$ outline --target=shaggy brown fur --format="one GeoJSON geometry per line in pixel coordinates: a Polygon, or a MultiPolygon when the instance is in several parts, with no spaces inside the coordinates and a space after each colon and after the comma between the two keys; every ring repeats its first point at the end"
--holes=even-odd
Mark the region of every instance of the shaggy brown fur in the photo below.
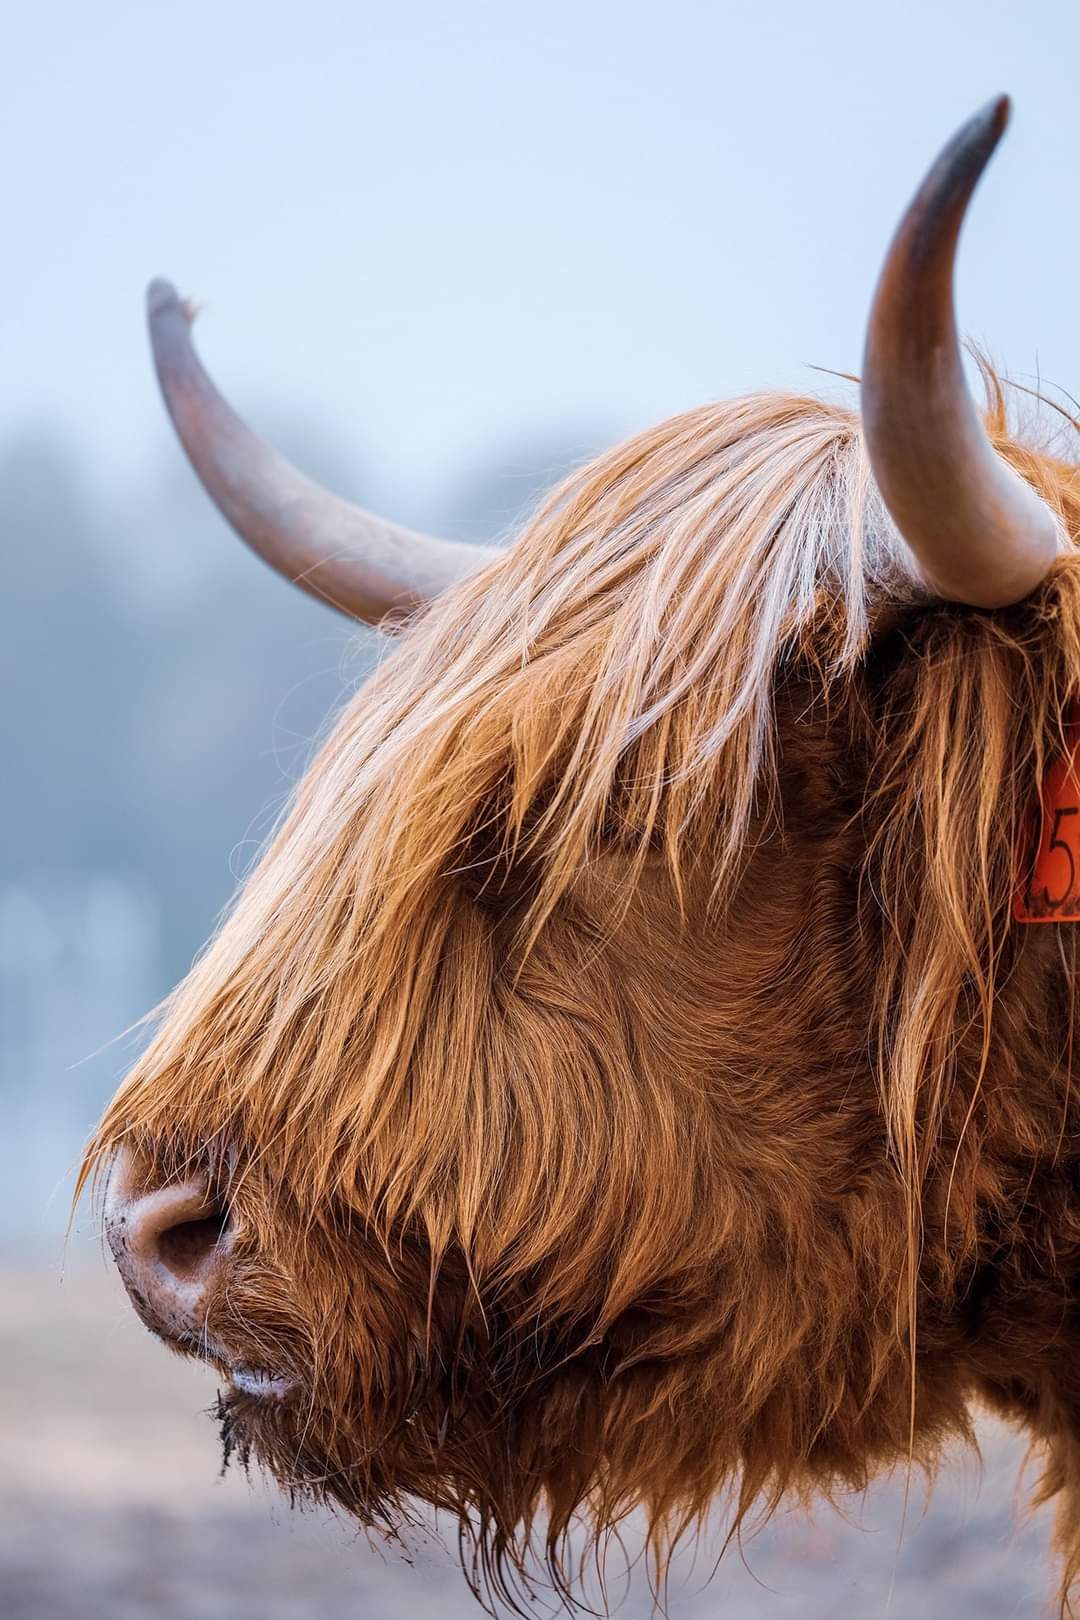
{"type": "MultiPolygon", "coordinates": [[[[208,1164],[232,1209],[238,1245],[207,1325],[235,1360],[297,1374],[305,1395],[272,1411],[234,1395],[228,1424],[286,1483],[327,1496],[367,1523],[398,1524],[416,1497],[459,1516],[476,1578],[509,1584],[539,1548],[568,1589],[567,1526],[582,1511],[598,1537],[642,1506],[660,1576],[674,1539],[727,1493],[738,1522],[782,1498],[863,1486],[876,1468],[911,1457],[930,1466],[947,1436],[967,1434],[973,1396],[1024,1422],[1047,1457],[1043,1494],[1058,1495],[1067,1578],[1080,1566],[1080,1110],[1071,1086],[1076,929],[1011,924],[1019,826],[1060,739],[1064,699],[1080,686],[1080,559],[1068,551],[1035,599],[991,614],[921,600],[869,477],[856,415],[811,399],[765,394],[695,410],[616,448],[558,489],[502,559],[430,607],[346,710],[216,940],[168,1005],[159,1033],[106,1114],[83,1175],[128,1143],[156,1179],[208,1164]]],[[[996,384],[989,417],[997,445],[1080,538],[1080,472],[1008,438],[996,384]]]]}

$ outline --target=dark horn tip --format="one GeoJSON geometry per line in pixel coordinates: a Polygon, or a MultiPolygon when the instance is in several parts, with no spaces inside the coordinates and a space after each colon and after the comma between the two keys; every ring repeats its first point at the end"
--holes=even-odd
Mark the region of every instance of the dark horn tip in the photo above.
{"type": "Polygon", "coordinates": [[[984,144],[988,153],[995,148],[1008,126],[1011,113],[1011,98],[1005,93],[994,98],[983,107],[971,121],[970,132],[980,144],[984,144]]]}
{"type": "Polygon", "coordinates": [[[175,286],[167,279],[158,277],[151,280],[147,288],[146,297],[147,312],[149,316],[160,315],[180,302],[175,286]]]}
{"type": "Polygon", "coordinates": [[[1008,126],[1011,113],[1011,98],[1003,93],[985,104],[958,133],[950,148],[945,151],[954,161],[958,159],[962,168],[971,170],[973,181],[986,165],[997,147],[1008,126]]]}
{"type": "Polygon", "coordinates": [[[153,321],[177,311],[181,314],[188,325],[192,325],[197,313],[197,306],[190,300],[180,298],[174,285],[165,278],[155,278],[147,285],[146,302],[148,318],[153,321]]]}
{"type": "Polygon", "coordinates": [[[961,126],[942,150],[924,178],[898,228],[879,283],[879,292],[890,276],[900,276],[912,289],[943,268],[951,272],[952,257],[969,202],[1007,127],[1011,108],[1009,95],[1001,95],[989,101],[961,126]]]}
{"type": "Polygon", "coordinates": [[[1011,98],[1006,92],[998,96],[987,105],[986,113],[998,137],[1004,132],[1008,125],[1011,114],[1012,103],[1011,98]]]}

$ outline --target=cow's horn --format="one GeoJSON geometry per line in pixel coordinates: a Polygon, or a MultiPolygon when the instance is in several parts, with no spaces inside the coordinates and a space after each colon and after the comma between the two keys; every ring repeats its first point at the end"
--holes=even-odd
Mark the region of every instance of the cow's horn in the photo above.
{"type": "Polygon", "coordinates": [[[873,301],[864,356],[862,398],[867,447],[880,491],[930,590],[942,597],[985,609],[1017,602],[1040,584],[1054,561],[1060,539],[1055,519],[1041,499],[993,450],[965,380],[953,303],[953,267],[958,236],[970,198],[1008,122],[1010,100],[1001,96],[975,115],[951,140],[928,173],[903,218],[890,247],[873,301]]]}
{"type": "Polygon", "coordinates": [[[157,375],[177,434],[202,484],[241,538],[265,561],[307,591],[353,617],[374,624],[392,624],[498,555],[492,549],[424,536],[381,519],[322,489],[256,436],[222,398],[200,362],[190,335],[194,312],[166,280],[154,280],[147,292],[148,321],[157,375]]]}

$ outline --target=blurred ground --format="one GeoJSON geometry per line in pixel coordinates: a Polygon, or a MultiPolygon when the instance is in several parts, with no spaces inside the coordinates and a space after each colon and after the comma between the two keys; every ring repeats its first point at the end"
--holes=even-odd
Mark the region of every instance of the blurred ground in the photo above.
{"type": "MultiPolygon", "coordinates": [[[[433,1538],[416,1548],[410,1563],[395,1549],[374,1549],[322,1514],[293,1514],[268,1486],[234,1473],[219,1479],[216,1432],[204,1416],[215,1386],[199,1369],[170,1357],[139,1328],[103,1265],[70,1275],[0,1274],[0,1362],[0,1615],[5,1620],[431,1620],[475,1620],[479,1614],[450,1557],[433,1538]]],[[[811,1524],[796,1514],[783,1517],[749,1545],[746,1564],[728,1555],[711,1585],[702,1586],[710,1559],[687,1560],[673,1578],[668,1611],[677,1620],[1003,1620],[1051,1613],[1046,1514],[1024,1524],[1016,1506],[1021,1444],[998,1427],[983,1429],[985,1470],[961,1457],[939,1484],[926,1514],[916,1485],[898,1553],[904,1483],[888,1482],[852,1509],[851,1524],[825,1511],[811,1524]]],[[[646,1620],[651,1611],[647,1583],[638,1575],[618,1612],[626,1620],[646,1620]]],[[[624,1590],[613,1577],[612,1602],[624,1590]]]]}

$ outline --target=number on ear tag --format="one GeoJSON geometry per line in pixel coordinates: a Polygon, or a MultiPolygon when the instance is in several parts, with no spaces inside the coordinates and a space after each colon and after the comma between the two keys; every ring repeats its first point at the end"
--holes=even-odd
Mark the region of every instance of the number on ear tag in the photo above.
{"type": "Polygon", "coordinates": [[[1030,874],[1014,899],[1013,917],[1021,923],[1080,922],[1080,702],[1073,701],[1065,725],[1066,751],[1047,772],[1043,786],[1038,822],[1033,818],[1025,852],[1023,870],[1030,874]],[[1038,845],[1033,843],[1037,831],[1038,845]]]}

